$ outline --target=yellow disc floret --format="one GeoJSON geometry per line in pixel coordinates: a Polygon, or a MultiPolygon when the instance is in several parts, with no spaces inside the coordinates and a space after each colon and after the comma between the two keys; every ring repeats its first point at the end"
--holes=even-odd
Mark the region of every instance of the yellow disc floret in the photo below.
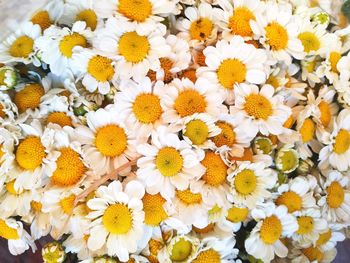
{"type": "Polygon", "coordinates": [[[10,55],[14,57],[23,58],[28,58],[31,53],[33,52],[34,40],[31,38],[27,36],[20,36],[13,42],[9,50],[10,55]]]}
{"type": "Polygon", "coordinates": [[[202,202],[202,195],[199,193],[194,193],[192,192],[188,189],[182,191],[180,190],[176,190],[176,197],[180,199],[181,201],[187,205],[196,204],[198,204],[202,202]]]}
{"type": "Polygon", "coordinates": [[[210,35],[213,29],[213,23],[208,18],[204,18],[202,17],[195,21],[193,21],[190,27],[189,32],[192,39],[194,39],[202,41],[207,39],[210,35]]]}
{"type": "Polygon", "coordinates": [[[37,12],[33,17],[32,15],[31,22],[34,24],[36,24],[40,26],[42,31],[46,30],[48,28],[52,25],[52,22],[50,18],[49,13],[45,10],[44,10],[37,12]]]}
{"type": "Polygon", "coordinates": [[[132,223],[133,221],[131,212],[127,206],[123,204],[119,203],[115,203],[117,204],[110,205],[105,211],[102,217],[102,222],[105,227],[110,233],[119,235],[128,233],[132,227],[132,223]]]}
{"type": "Polygon", "coordinates": [[[239,35],[243,37],[251,37],[253,33],[251,28],[250,26],[250,22],[251,20],[255,20],[255,16],[254,15],[247,7],[242,6],[235,8],[233,15],[229,18],[229,21],[228,26],[231,30],[232,34],[239,35]]]}
{"type": "Polygon", "coordinates": [[[17,189],[16,191],[14,184],[15,184],[15,180],[13,180],[7,183],[6,184],[6,188],[7,192],[11,193],[13,195],[19,195],[25,191],[22,189],[17,189]]]}
{"type": "Polygon", "coordinates": [[[273,109],[271,104],[269,100],[265,97],[259,94],[251,94],[246,97],[246,101],[244,105],[244,109],[248,114],[256,119],[260,119],[267,120],[273,113],[273,109]]]}
{"type": "Polygon", "coordinates": [[[295,212],[296,211],[300,211],[302,207],[302,199],[299,195],[292,191],[287,191],[289,192],[285,192],[276,199],[276,204],[279,205],[284,205],[288,208],[288,212],[291,213],[295,212]]]}
{"type": "Polygon", "coordinates": [[[349,150],[350,146],[350,132],[344,129],[341,129],[338,133],[335,138],[335,141],[333,145],[333,149],[336,154],[343,154],[349,150]]]}
{"type": "Polygon", "coordinates": [[[98,129],[96,133],[95,140],[95,145],[99,152],[106,156],[111,157],[115,157],[121,155],[126,150],[127,146],[127,136],[124,129],[115,124],[112,124],[105,126],[98,129]]]}
{"type": "Polygon", "coordinates": [[[306,31],[307,32],[300,33],[298,37],[301,41],[304,47],[304,51],[306,52],[315,51],[319,50],[319,49],[321,45],[320,41],[316,35],[314,33],[306,31]]]}
{"type": "Polygon", "coordinates": [[[224,88],[229,89],[233,89],[234,85],[237,84],[244,82],[246,78],[247,70],[246,65],[239,60],[237,59],[225,59],[220,65],[217,70],[217,76],[220,83],[224,88]]]}
{"type": "Polygon", "coordinates": [[[205,141],[206,143],[209,134],[209,130],[207,125],[204,121],[197,119],[193,119],[195,120],[192,120],[186,124],[186,130],[184,134],[185,136],[189,138],[194,145],[202,145],[205,141]]]}
{"type": "Polygon", "coordinates": [[[86,23],[87,27],[91,27],[90,28],[93,32],[96,28],[97,24],[97,16],[94,10],[90,9],[87,9],[80,12],[76,15],[76,21],[83,21],[86,23]]]}
{"type": "Polygon", "coordinates": [[[191,255],[192,249],[192,243],[184,238],[180,238],[172,247],[170,258],[172,261],[173,262],[181,262],[185,260],[191,255]]]}
{"type": "Polygon", "coordinates": [[[44,158],[46,157],[45,148],[42,144],[40,138],[34,136],[30,136],[26,138],[18,145],[18,147],[16,151],[16,160],[20,167],[26,170],[34,170],[42,164],[44,158]]]}
{"type": "Polygon", "coordinates": [[[179,94],[176,100],[175,99],[174,107],[177,112],[181,117],[185,117],[191,115],[195,113],[201,113],[205,112],[207,104],[207,103],[204,97],[198,91],[191,89],[186,89],[179,93],[179,94]]]}
{"type": "Polygon", "coordinates": [[[302,253],[306,256],[310,263],[311,262],[321,262],[323,258],[323,253],[319,248],[310,246],[312,247],[310,247],[303,249],[302,248],[302,253]]]}
{"type": "Polygon", "coordinates": [[[253,170],[247,169],[245,169],[237,174],[234,178],[234,185],[237,192],[243,195],[248,195],[255,191],[255,190],[257,186],[257,178],[253,170]]]}
{"type": "Polygon", "coordinates": [[[225,145],[229,147],[231,147],[235,144],[236,140],[236,135],[231,124],[228,123],[223,121],[219,121],[215,124],[221,129],[221,133],[212,138],[212,140],[218,148],[225,145]]]}
{"type": "Polygon", "coordinates": [[[202,164],[206,169],[206,171],[202,178],[206,183],[212,186],[216,186],[220,185],[225,182],[228,168],[224,161],[222,159],[220,155],[213,153],[215,152],[207,151],[204,158],[201,162],[202,164]]]}
{"type": "Polygon", "coordinates": [[[66,58],[71,58],[73,54],[73,48],[77,46],[86,47],[87,47],[87,42],[86,38],[82,35],[78,33],[74,32],[73,34],[67,35],[63,37],[59,44],[59,49],[63,56],[68,57],[66,58]]]}
{"type": "Polygon", "coordinates": [[[332,208],[338,208],[343,204],[345,195],[343,187],[336,181],[334,181],[328,186],[326,190],[327,194],[327,201],[328,205],[332,208]]]}
{"type": "Polygon", "coordinates": [[[298,228],[297,232],[299,235],[303,235],[308,234],[312,232],[314,228],[314,221],[312,217],[308,216],[300,216],[302,217],[298,217],[297,220],[299,228],[298,228]]]}
{"type": "Polygon", "coordinates": [[[320,120],[322,124],[324,127],[328,127],[329,124],[331,120],[332,115],[331,114],[330,104],[325,101],[321,101],[318,106],[318,107],[320,111],[320,120]]]}
{"type": "Polygon", "coordinates": [[[145,224],[153,226],[157,226],[164,220],[168,217],[166,212],[164,208],[163,207],[166,202],[166,201],[159,193],[154,195],[152,195],[147,193],[143,196],[142,200],[143,204],[143,209],[145,213],[145,224]]]}
{"type": "Polygon", "coordinates": [[[280,220],[277,216],[273,215],[264,219],[262,225],[261,224],[260,235],[261,239],[267,244],[272,244],[276,242],[276,241],[280,239],[282,232],[282,225],[280,220]]]}
{"type": "Polygon", "coordinates": [[[162,113],[162,109],[160,104],[160,100],[158,96],[153,94],[148,94],[144,93],[137,96],[133,104],[132,109],[134,114],[138,121],[139,121],[146,124],[153,123],[159,119],[162,113]]]}
{"type": "Polygon", "coordinates": [[[332,235],[332,231],[331,229],[327,229],[329,230],[323,233],[319,234],[319,237],[316,243],[317,246],[320,246],[325,244],[331,239],[332,235]]]}
{"type": "Polygon", "coordinates": [[[62,210],[66,215],[69,215],[72,211],[74,207],[74,204],[76,196],[73,194],[71,195],[66,197],[62,199],[61,199],[59,203],[62,210]]]}
{"type": "Polygon", "coordinates": [[[302,138],[303,143],[306,143],[312,140],[314,137],[316,127],[314,121],[313,123],[312,119],[308,118],[309,119],[305,119],[302,125],[299,130],[299,132],[302,138]]]}
{"type": "Polygon", "coordinates": [[[286,30],[283,26],[276,22],[272,22],[265,27],[266,32],[266,36],[267,42],[270,46],[272,50],[277,51],[286,49],[288,45],[289,36],[286,30]]]}
{"type": "Polygon", "coordinates": [[[126,17],[132,20],[139,22],[143,22],[149,17],[152,15],[152,3],[148,0],[119,0],[118,11],[126,17]]]}
{"type": "Polygon", "coordinates": [[[158,153],[156,157],[156,166],[157,168],[163,176],[170,177],[175,175],[179,173],[181,170],[183,166],[183,158],[180,153],[179,151],[172,147],[164,147],[158,151],[158,153]]]}
{"type": "Polygon", "coordinates": [[[112,60],[106,57],[98,55],[96,55],[90,59],[88,63],[87,72],[98,81],[101,82],[105,82],[111,80],[113,77],[115,72],[112,64],[112,60]]]}
{"type": "Polygon", "coordinates": [[[14,102],[18,108],[19,112],[21,113],[27,110],[28,109],[34,109],[38,107],[39,106],[41,97],[45,94],[44,88],[41,85],[32,83],[34,84],[29,84],[27,85],[21,90],[16,93],[14,97],[14,102]]]}
{"type": "Polygon", "coordinates": [[[146,36],[144,36],[140,35],[133,31],[134,32],[129,32],[125,33],[120,37],[119,44],[119,53],[124,57],[126,61],[134,63],[138,63],[142,61],[146,58],[148,54],[150,49],[150,45],[148,40],[146,36]]]}
{"type": "Polygon", "coordinates": [[[1,237],[8,240],[15,240],[19,239],[18,231],[16,229],[9,226],[8,226],[4,220],[0,219],[0,237],[1,237]]]}
{"type": "Polygon", "coordinates": [[[219,253],[215,250],[211,248],[206,250],[205,250],[199,253],[197,257],[191,262],[194,263],[209,263],[207,262],[214,263],[220,263],[221,261],[221,257],[219,253]]]}
{"type": "Polygon", "coordinates": [[[57,124],[62,127],[67,126],[71,126],[72,128],[72,121],[71,117],[70,117],[64,112],[53,112],[49,114],[47,118],[47,123],[53,123],[57,124]]]}
{"type": "Polygon", "coordinates": [[[237,223],[242,222],[246,220],[248,216],[249,210],[250,209],[242,207],[244,208],[233,206],[228,210],[228,213],[226,217],[226,219],[234,223],[237,223]]]}

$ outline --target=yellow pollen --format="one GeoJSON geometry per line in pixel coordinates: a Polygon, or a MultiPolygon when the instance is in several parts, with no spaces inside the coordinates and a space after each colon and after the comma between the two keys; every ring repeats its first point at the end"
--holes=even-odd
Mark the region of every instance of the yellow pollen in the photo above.
{"type": "Polygon", "coordinates": [[[217,76],[220,83],[224,88],[229,89],[233,89],[235,84],[238,84],[244,82],[246,78],[247,69],[245,64],[240,61],[241,60],[235,59],[225,59],[220,65],[217,70],[217,76]]]}
{"type": "Polygon", "coordinates": [[[318,239],[316,243],[317,246],[320,246],[325,244],[330,240],[332,236],[332,232],[331,229],[328,229],[328,231],[320,234],[318,239]]]}
{"type": "Polygon", "coordinates": [[[214,225],[215,227],[214,223],[211,223],[206,226],[207,227],[202,228],[198,228],[194,226],[192,226],[192,230],[197,233],[200,234],[205,234],[210,232],[214,230],[214,225]]]}
{"type": "Polygon", "coordinates": [[[30,136],[26,138],[19,144],[19,145],[16,151],[16,160],[20,167],[26,170],[34,170],[41,165],[44,158],[46,157],[45,148],[42,144],[40,138],[34,136],[30,136]]]}
{"type": "Polygon", "coordinates": [[[153,255],[157,255],[159,250],[161,250],[164,246],[164,244],[160,241],[154,239],[150,239],[148,243],[150,252],[153,255]]]}
{"type": "Polygon", "coordinates": [[[310,141],[314,138],[315,130],[316,129],[315,124],[310,118],[306,119],[305,119],[301,127],[300,128],[299,132],[302,138],[303,143],[306,143],[310,141]]]}
{"type": "Polygon", "coordinates": [[[206,123],[201,120],[197,119],[193,120],[192,120],[186,124],[186,131],[184,134],[184,136],[188,137],[194,145],[201,145],[205,142],[206,142],[208,138],[209,132],[208,125],[207,127],[206,123]]]}
{"type": "Polygon", "coordinates": [[[16,190],[14,187],[15,181],[16,180],[13,180],[11,181],[6,184],[6,188],[7,192],[8,192],[14,195],[19,195],[24,192],[22,191],[24,190],[20,189],[16,190]]]}
{"type": "Polygon", "coordinates": [[[162,113],[162,109],[160,104],[160,100],[158,96],[153,94],[148,94],[144,93],[137,96],[132,106],[133,112],[139,122],[147,124],[156,122],[161,117],[162,113]]]}
{"type": "Polygon", "coordinates": [[[330,106],[327,102],[323,101],[321,101],[318,106],[318,107],[320,111],[320,120],[322,124],[324,127],[328,127],[329,124],[331,120],[331,111],[330,106]]]}
{"type": "Polygon", "coordinates": [[[310,247],[308,248],[302,249],[303,254],[305,255],[310,262],[321,262],[323,258],[324,254],[323,253],[319,248],[315,247],[310,247]]]}
{"type": "Polygon", "coordinates": [[[18,108],[18,109],[20,113],[24,112],[28,109],[34,109],[38,107],[39,106],[41,97],[45,94],[44,88],[41,85],[37,84],[28,84],[21,90],[15,94],[14,98],[14,102],[18,108]]]}
{"type": "Polygon", "coordinates": [[[64,37],[63,37],[59,44],[59,49],[63,56],[68,57],[66,58],[71,58],[73,54],[73,48],[77,46],[80,46],[86,48],[87,46],[87,42],[86,38],[82,35],[78,33],[73,33],[64,37]]]}
{"type": "Polygon", "coordinates": [[[127,206],[123,204],[119,203],[117,203],[110,206],[106,209],[102,218],[102,222],[105,227],[110,233],[119,235],[128,233],[131,230],[133,221],[131,212],[127,206]]]}
{"type": "Polygon", "coordinates": [[[338,73],[337,65],[339,61],[341,58],[341,53],[337,52],[331,52],[329,58],[330,63],[332,72],[337,73],[338,73]]]}
{"type": "Polygon", "coordinates": [[[19,239],[19,237],[18,233],[16,229],[9,226],[8,226],[4,220],[0,219],[0,237],[1,237],[8,240],[15,240],[19,239]]]}
{"type": "Polygon", "coordinates": [[[314,33],[306,31],[307,32],[300,33],[298,37],[301,41],[304,47],[304,51],[306,52],[315,51],[319,50],[321,44],[319,39],[318,38],[314,33]]]}
{"type": "Polygon", "coordinates": [[[110,81],[113,77],[115,72],[112,64],[112,60],[108,58],[98,55],[96,55],[89,60],[87,70],[89,74],[97,80],[97,81],[102,82],[110,81]]]}
{"type": "Polygon", "coordinates": [[[183,158],[180,153],[179,151],[172,147],[164,147],[158,151],[158,153],[156,157],[156,166],[157,168],[163,176],[170,177],[175,175],[179,173],[181,170],[183,166],[183,158]]]}
{"type": "Polygon", "coordinates": [[[146,36],[142,36],[133,31],[134,32],[129,32],[125,33],[120,37],[119,44],[119,53],[124,57],[126,61],[134,63],[138,63],[142,61],[146,58],[148,54],[150,49],[150,45],[148,40],[146,36]]]}
{"type": "Polygon", "coordinates": [[[234,185],[237,192],[243,195],[248,195],[255,191],[257,184],[257,178],[253,170],[245,169],[237,174],[234,179],[234,185]]]}
{"type": "Polygon", "coordinates": [[[198,204],[202,202],[202,195],[199,193],[193,193],[188,189],[182,191],[180,190],[176,190],[176,195],[181,201],[187,205],[198,204]]]}
{"type": "Polygon", "coordinates": [[[97,24],[97,16],[95,12],[91,9],[87,9],[80,12],[76,15],[76,21],[82,21],[86,22],[87,27],[91,27],[90,28],[93,32],[96,28],[97,24]]]}
{"type": "Polygon", "coordinates": [[[86,168],[80,157],[80,155],[71,148],[66,147],[60,149],[60,155],[56,161],[56,165],[57,167],[53,174],[51,178],[53,184],[64,187],[68,186],[72,186],[79,182],[86,172],[86,168]]]}
{"type": "Polygon", "coordinates": [[[62,112],[53,112],[49,114],[47,118],[47,123],[53,123],[57,124],[62,127],[67,126],[71,126],[72,128],[72,121],[71,117],[69,117],[66,113],[62,112]]]}
{"type": "Polygon", "coordinates": [[[272,22],[265,27],[266,33],[267,42],[270,46],[272,50],[277,51],[282,50],[287,48],[289,38],[288,34],[286,30],[283,26],[276,22],[272,22]]]}
{"type": "Polygon", "coordinates": [[[191,255],[192,249],[192,244],[190,241],[183,239],[185,238],[180,238],[179,241],[178,241],[173,245],[171,253],[170,258],[172,261],[173,262],[181,262],[185,260],[191,255]]]}
{"type": "Polygon", "coordinates": [[[191,262],[193,263],[220,263],[221,261],[221,257],[219,253],[215,250],[211,248],[209,249],[208,249],[199,253],[197,257],[191,262]]]}
{"type": "Polygon", "coordinates": [[[276,203],[278,205],[284,205],[288,208],[288,212],[291,213],[295,212],[296,211],[300,211],[302,207],[302,199],[299,195],[292,191],[287,191],[289,192],[285,192],[277,198],[276,203]]]}
{"type": "Polygon", "coordinates": [[[30,206],[31,204],[31,207],[34,211],[39,213],[40,211],[41,213],[42,207],[42,203],[40,202],[35,201],[31,201],[30,206]]]}
{"type": "Polygon", "coordinates": [[[230,222],[237,223],[242,222],[246,220],[248,216],[249,210],[248,208],[242,208],[234,206],[232,206],[228,211],[228,213],[226,217],[230,222]]]}
{"type": "Polygon", "coordinates": [[[33,52],[34,40],[31,38],[27,36],[20,36],[13,42],[9,50],[10,55],[14,57],[26,58],[33,52]]]}
{"type": "Polygon", "coordinates": [[[248,114],[256,119],[261,119],[266,120],[273,114],[273,110],[272,106],[270,102],[267,98],[262,95],[258,94],[251,94],[246,97],[246,101],[244,107],[244,109],[248,114]]]}
{"type": "Polygon", "coordinates": [[[166,201],[159,193],[155,195],[152,195],[147,193],[143,196],[142,200],[143,204],[143,209],[145,213],[145,223],[146,225],[157,226],[164,220],[168,217],[167,213],[163,207],[166,202],[166,201]]]}
{"type": "Polygon", "coordinates": [[[303,235],[308,234],[312,232],[314,228],[314,221],[312,217],[308,216],[302,216],[298,218],[297,219],[298,225],[299,227],[297,231],[297,232],[299,235],[303,235]]]}
{"type": "Polygon", "coordinates": [[[197,40],[202,41],[207,39],[210,35],[213,29],[213,23],[208,18],[204,18],[202,17],[197,20],[192,22],[189,31],[191,38],[197,40]]]}
{"type": "Polygon", "coordinates": [[[127,148],[127,136],[123,128],[119,127],[119,126],[114,124],[110,124],[110,125],[105,126],[98,129],[96,133],[95,142],[96,147],[100,153],[101,153],[106,156],[110,157],[114,157],[119,156],[123,153],[124,153],[127,148]]]}
{"type": "Polygon", "coordinates": [[[205,153],[205,156],[201,162],[202,164],[206,169],[206,171],[202,178],[206,183],[212,186],[216,186],[220,185],[225,182],[227,174],[227,170],[228,168],[227,166],[219,155],[218,155],[213,152],[209,151],[205,153]]]}
{"type": "Polygon", "coordinates": [[[45,10],[43,10],[38,12],[31,18],[31,22],[40,26],[42,31],[46,30],[48,28],[52,25],[52,22],[50,18],[49,13],[45,10]]]}
{"type": "Polygon", "coordinates": [[[181,117],[185,117],[191,115],[195,113],[201,113],[205,112],[207,104],[207,103],[204,97],[198,91],[191,89],[186,89],[181,92],[178,96],[176,100],[175,99],[174,107],[177,112],[181,117]]]}
{"type": "Polygon", "coordinates": [[[338,133],[335,138],[335,141],[333,147],[334,152],[338,154],[342,154],[348,151],[350,146],[350,132],[346,130],[342,129],[338,132],[338,133]]]}
{"type": "Polygon", "coordinates": [[[132,20],[139,22],[143,22],[152,15],[152,3],[148,0],[119,0],[118,11],[126,17],[132,20]]]}
{"type": "Polygon", "coordinates": [[[72,211],[74,207],[74,203],[76,196],[74,194],[70,194],[72,195],[66,197],[62,199],[61,199],[59,203],[62,210],[66,215],[69,215],[72,211]]]}
{"type": "Polygon", "coordinates": [[[239,35],[243,37],[251,37],[253,34],[252,30],[250,26],[250,20],[255,20],[255,16],[254,15],[247,7],[242,6],[240,7],[235,8],[233,15],[229,18],[228,26],[231,30],[232,34],[239,35]]]}
{"type": "Polygon", "coordinates": [[[224,145],[231,147],[235,144],[236,140],[236,135],[233,129],[232,125],[224,121],[219,121],[217,122],[216,123],[216,127],[217,126],[221,129],[221,133],[212,138],[212,140],[218,148],[224,145]]]}
{"type": "Polygon", "coordinates": [[[343,203],[344,201],[344,195],[345,195],[343,187],[337,182],[335,181],[328,186],[326,190],[327,194],[327,202],[330,207],[335,209],[340,207],[343,203]]]}
{"type": "Polygon", "coordinates": [[[264,219],[262,225],[261,224],[260,235],[261,239],[267,244],[272,244],[276,242],[276,241],[280,239],[282,232],[282,225],[280,220],[277,216],[273,215],[264,219]]]}

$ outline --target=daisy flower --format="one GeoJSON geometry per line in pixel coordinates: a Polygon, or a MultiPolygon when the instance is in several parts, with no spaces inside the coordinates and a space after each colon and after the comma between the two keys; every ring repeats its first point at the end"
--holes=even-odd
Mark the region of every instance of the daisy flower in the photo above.
{"type": "Polygon", "coordinates": [[[122,22],[114,17],[112,17],[107,20],[105,28],[101,30],[99,36],[96,40],[94,46],[116,61],[116,71],[118,76],[122,79],[128,79],[132,77],[135,79],[146,76],[146,75],[150,69],[156,71],[160,69],[160,58],[169,56],[170,50],[170,46],[166,44],[164,36],[166,32],[164,28],[157,27],[151,32],[147,34],[138,32],[137,25],[127,22],[122,22]]]}
{"type": "Polygon", "coordinates": [[[227,210],[227,215],[223,218],[217,224],[219,228],[229,229],[229,230],[234,232],[238,232],[241,228],[250,218],[250,211],[247,207],[234,205],[231,205],[227,210]]]}
{"type": "Polygon", "coordinates": [[[267,56],[264,50],[255,48],[253,45],[245,43],[243,38],[240,36],[234,36],[229,42],[225,40],[218,41],[215,47],[213,46],[206,47],[203,52],[206,58],[205,60],[207,67],[202,67],[197,70],[199,76],[208,79],[211,83],[220,88],[220,91],[227,101],[231,102],[233,98],[233,90],[235,85],[246,82],[254,84],[261,84],[265,82],[267,78],[266,71],[267,67],[266,62],[267,56]]]}
{"type": "Polygon", "coordinates": [[[194,83],[187,78],[180,79],[176,78],[170,83],[166,85],[161,96],[161,104],[164,106],[165,110],[163,117],[165,122],[170,123],[175,123],[182,118],[198,113],[207,113],[214,116],[226,110],[222,105],[223,100],[222,96],[218,93],[213,85],[204,78],[198,78],[196,82],[194,83]]]}
{"type": "Polygon", "coordinates": [[[17,25],[13,33],[8,36],[0,45],[0,60],[4,63],[19,62],[27,64],[32,63],[36,65],[40,65],[40,63],[35,57],[36,52],[35,47],[35,40],[39,37],[41,33],[41,29],[39,25],[35,25],[30,22],[26,22],[21,25],[17,25]]]}
{"type": "Polygon", "coordinates": [[[67,27],[62,28],[56,27],[51,27],[44,32],[43,36],[39,37],[36,42],[36,46],[39,50],[39,55],[41,60],[50,66],[51,72],[56,75],[63,75],[67,74],[66,71],[73,70],[72,60],[76,47],[84,48],[88,47],[92,36],[92,34],[90,30],[86,28],[85,22],[78,21],[74,23],[71,29],[67,27]]]}
{"type": "Polygon", "coordinates": [[[100,109],[95,112],[91,111],[86,115],[88,127],[80,125],[75,130],[75,137],[83,144],[82,149],[85,155],[85,159],[99,176],[111,172],[122,165],[137,157],[136,148],[135,148],[138,142],[132,135],[130,131],[124,125],[117,113],[110,109],[100,109]]]}
{"type": "Polygon", "coordinates": [[[63,5],[60,5],[56,4],[60,1],[50,1],[50,2],[46,4],[46,5],[34,12],[30,18],[30,21],[35,25],[39,25],[42,33],[51,26],[56,24],[61,17],[63,12],[63,5]]]}
{"type": "Polygon", "coordinates": [[[245,242],[245,248],[248,253],[258,259],[268,262],[274,259],[276,253],[278,257],[282,258],[286,257],[288,253],[287,247],[282,243],[281,238],[285,237],[289,237],[298,229],[298,225],[294,216],[289,214],[285,206],[280,206],[276,207],[270,204],[266,204],[265,208],[256,209],[252,210],[252,216],[258,224],[253,229],[245,242]]]}
{"type": "Polygon", "coordinates": [[[350,111],[344,108],[338,115],[333,124],[333,132],[329,133],[325,131],[322,137],[322,142],[326,145],[321,150],[319,154],[319,166],[322,170],[326,168],[330,165],[336,168],[340,171],[345,171],[350,165],[350,111]]]}
{"type": "Polygon", "coordinates": [[[259,132],[265,135],[271,134],[278,135],[282,133],[283,129],[283,125],[291,114],[291,108],[283,104],[283,97],[280,95],[274,95],[275,89],[270,85],[265,85],[260,89],[255,85],[240,84],[236,86],[234,91],[235,93],[235,105],[230,107],[230,114],[235,118],[242,118],[241,127],[244,131],[249,132],[253,137],[259,132]]]}
{"type": "Polygon", "coordinates": [[[275,60],[284,62],[288,65],[291,64],[293,58],[300,60],[304,58],[303,46],[301,42],[298,38],[298,27],[294,20],[297,18],[292,15],[292,6],[288,3],[278,3],[274,1],[267,1],[264,11],[264,14],[259,16],[256,20],[251,20],[250,25],[254,34],[254,38],[258,38],[261,43],[268,49],[271,56],[275,60]]]}
{"type": "Polygon", "coordinates": [[[233,172],[229,174],[227,178],[230,183],[230,192],[228,196],[228,200],[238,205],[246,206],[250,209],[255,208],[258,202],[264,201],[272,196],[271,192],[269,192],[269,189],[273,188],[277,182],[277,174],[271,169],[267,168],[265,163],[261,162],[252,163],[246,162],[241,162],[237,168],[233,172]]]}
{"type": "Polygon", "coordinates": [[[292,249],[290,255],[288,255],[292,263],[313,263],[311,262],[328,263],[333,262],[337,254],[337,250],[335,248],[333,249],[327,250],[323,250],[316,246],[311,245],[311,246],[305,248],[301,248],[297,247],[292,249]]]}
{"type": "Polygon", "coordinates": [[[37,240],[44,236],[48,235],[51,231],[50,216],[48,213],[44,213],[42,210],[42,202],[41,202],[43,194],[43,191],[39,191],[34,197],[33,195],[33,199],[30,203],[31,210],[31,214],[30,223],[31,221],[30,230],[31,234],[34,240],[37,240]]]}
{"type": "Polygon", "coordinates": [[[350,215],[350,194],[348,189],[349,181],[348,177],[344,176],[339,172],[335,170],[327,172],[327,179],[324,183],[322,187],[323,191],[323,195],[321,197],[318,201],[318,205],[321,207],[321,211],[323,218],[327,219],[328,222],[333,223],[344,223],[349,221],[350,215]]]}
{"type": "Polygon", "coordinates": [[[123,187],[119,181],[115,181],[106,186],[102,186],[97,189],[95,198],[89,200],[87,204],[91,211],[87,217],[93,220],[90,226],[90,235],[88,239],[88,247],[93,251],[101,248],[106,245],[109,256],[117,256],[120,261],[127,261],[129,258],[129,253],[134,253],[137,249],[137,244],[142,241],[143,235],[143,229],[144,213],[142,210],[142,203],[141,199],[145,192],[142,184],[136,181],[130,182],[123,187]]]}
{"type": "Polygon", "coordinates": [[[204,168],[200,163],[200,161],[203,157],[197,155],[185,141],[179,139],[177,135],[173,134],[167,132],[165,127],[161,126],[152,135],[151,144],[140,144],[137,148],[138,153],[143,156],[137,161],[138,169],[136,173],[139,179],[143,181],[146,187],[146,191],[151,194],[155,194],[160,193],[164,198],[168,199],[175,196],[175,189],[182,190],[186,190],[189,186],[190,179],[199,178],[204,172],[204,168]]]}
{"type": "Polygon", "coordinates": [[[204,2],[199,4],[198,8],[193,6],[187,7],[184,11],[184,17],[179,19],[176,23],[176,28],[180,31],[177,36],[186,39],[191,47],[197,47],[203,45],[204,43],[209,44],[215,42],[217,35],[218,27],[217,25],[218,21],[222,15],[222,10],[218,8],[214,8],[209,4],[204,2]]]}
{"type": "Polygon", "coordinates": [[[316,242],[316,246],[318,246],[321,250],[326,251],[328,251],[336,247],[337,243],[345,240],[345,235],[336,228],[338,227],[329,227],[324,231],[320,233],[319,232],[319,237],[316,242]]]}

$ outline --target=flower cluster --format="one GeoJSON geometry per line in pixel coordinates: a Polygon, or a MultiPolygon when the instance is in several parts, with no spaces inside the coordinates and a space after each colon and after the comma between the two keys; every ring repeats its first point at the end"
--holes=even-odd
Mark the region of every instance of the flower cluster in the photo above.
{"type": "Polygon", "coordinates": [[[336,244],[346,238],[350,219],[350,27],[347,23],[348,7],[340,1],[269,0],[52,0],[40,9],[28,14],[0,44],[0,197],[0,237],[7,239],[10,252],[16,256],[29,249],[36,249],[35,241],[47,235],[56,240],[42,248],[43,261],[52,263],[61,262],[74,253],[80,262],[149,262],[153,263],[182,262],[205,263],[228,262],[331,262],[336,256],[336,244]]]}

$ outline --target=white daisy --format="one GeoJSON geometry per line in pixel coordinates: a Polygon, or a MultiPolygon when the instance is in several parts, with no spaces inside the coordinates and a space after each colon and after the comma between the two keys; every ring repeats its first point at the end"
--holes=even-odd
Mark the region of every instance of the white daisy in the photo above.
{"type": "Polygon", "coordinates": [[[32,13],[30,18],[29,20],[35,25],[39,25],[42,33],[51,26],[57,23],[60,18],[61,18],[63,11],[63,5],[57,4],[62,1],[51,1],[47,3],[44,6],[32,13]]]}
{"type": "Polygon", "coordinates": [[[320,233],[319,232],[319,237],[316,242],[316,246],[318,246],[321,250],[326,251],[330,250],[336,247],[337,243],[345,240],[345,235],[340,231],[339,227],[329,227],[324,231],[320,233]]]}

